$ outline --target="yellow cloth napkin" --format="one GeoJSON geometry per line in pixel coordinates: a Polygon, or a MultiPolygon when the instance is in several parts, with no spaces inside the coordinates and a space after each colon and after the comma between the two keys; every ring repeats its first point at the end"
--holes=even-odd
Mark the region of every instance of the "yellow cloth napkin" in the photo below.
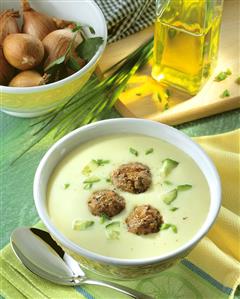
{"type": "MultiPolygon", "coordinates": [[[[239,219],[240,207],[240,174],[239,169],[240,165],[239,150],[240,130],[236,130],[228,133],[212,136],[194,138],[195,141],[199,143],[213,160],[219,172],[222,181],[223,197],[223,201],[220,213],[215,224],[208,234],[197,246],[190,254],[187,258],[177,265],[161,273],[153,278],[142,279],[137,281],[121,282],[124,284],[147,293],[157,299],[215,299],[232,298],[237,286],[240,282],[240,223],[239,219]]],[[[0,260],[1,274],[0,272],[1,284],[0,291],[5,298],[18,299],[24,298],[35,299],[42,298],[65,299],[69,298],[73,299],[77,298],[98,299],[124,299],[126,297],[108,289],[91,286],[81,287],[64,287],[55,285],[36,276],[24,268],[14,255],[9,245],[1,251],[0,260]]],[[[87,273],[93,278],[98,278],[98,276],[90,273],[87,273]]]]}

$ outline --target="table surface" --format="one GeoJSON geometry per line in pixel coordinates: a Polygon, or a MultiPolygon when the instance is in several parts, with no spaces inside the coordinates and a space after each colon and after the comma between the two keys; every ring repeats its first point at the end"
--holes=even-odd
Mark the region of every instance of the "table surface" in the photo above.
{"type": "MultiPolygon", "coordinates": [[[[33,130],[29,125],[35,121],[31,119],[24,119],[16,118],[0,113],[0,133],[1,137],[0,148],[0,182],[1,216],[1,233],[0,244],[1,248],[9,242],[9,237],[11,233],[16,227],[25,226],[30,226],[34,224],[39,220],[34,204],[32,192],[32,187],[34,175],[36,169],[42,156],[54,141],[49,138],[45,140],[36,146],[28,153],[14,164],[10,165],[14,158],[18,155],[31,139],[31,134],[33,130]]],[[[196,136],[216,134],[233,130],[240,127],[239,116],[240,109],[225,113],[181,125],[176,127],[190,136],[196,136]]],[[[107,118],[119,117],[118,113],[113,109],[107,118]]]]}

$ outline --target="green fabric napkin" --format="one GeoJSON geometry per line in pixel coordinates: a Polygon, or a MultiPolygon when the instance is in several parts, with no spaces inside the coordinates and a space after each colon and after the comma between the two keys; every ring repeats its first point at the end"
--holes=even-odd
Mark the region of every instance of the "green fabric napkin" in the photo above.
{"type": "MultiPolygon", "coordinates": [[[[9,244],[1,251],[0,262],[0,266],[2,269],[0,276],[1,282],[1,293],[4,298],[8,299],[41,299],[45,298],[58,299],[124,299],[129,298],[114,291],[101,287],[90,286],[78,287],[69,287],[57,285],[42,279],[27,270],[15,256],[10,246],[9,244]]],[[[212,277],[193,264],[185,258],[181,263],[161,273],[154,278],[149,278],[140,280],[124,282],[118,281],[118,283],[134,288],[140,291],[154,295],[156,299],[227,299],[232,290],[222,285],[212,277]]],[[[100,279],[102,278],[89,272],[87,274],[92,278],[100,279]]]]}

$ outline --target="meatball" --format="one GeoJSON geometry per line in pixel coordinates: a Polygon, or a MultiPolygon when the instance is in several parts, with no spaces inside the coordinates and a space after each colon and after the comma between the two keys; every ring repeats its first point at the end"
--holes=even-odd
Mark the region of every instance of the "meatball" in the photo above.
{"type": "Polygon", "coordinates": [[[141,163],[135,162],[137,163],[130,163],[121,165],[119,168],[113,171],[111,176],[113,184],[118,188],[124,191],[136,194],[145,192],[149,187],[151,183],[152,179],[150,170],[148,166],[144,165],[141,163]]]}
{"type": "Polygon", "coordinates": [[[125,207],[125,201],[123,197],[119,195],[115,192],[110,190],[98,190],[100,191],[95,191],[91,196],[88,201],[88,206],[90,210],[93,215],[100,216],[103,214],[107,215],[108,217],[112,217],[120,213],[125,207]]]}
{"type": "Polygon", "coordinates": [[[157,209],[148,205],[140,205],[142,206],[137,206],[129,215],[125,220],[128,228],[128,231],[138,235],[144,235],[158,232],[160,229],[160,227],[163,222],[162,217],[157,209]]]}

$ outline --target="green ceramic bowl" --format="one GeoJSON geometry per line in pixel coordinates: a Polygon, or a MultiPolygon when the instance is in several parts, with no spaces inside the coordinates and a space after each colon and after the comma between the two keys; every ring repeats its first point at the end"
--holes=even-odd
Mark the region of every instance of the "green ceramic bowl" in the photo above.
{"type": "MultiPolygon", "coordinates": [[[[33,87],[23,87],[19,88],[13,87],[0,86],[0,91],[1,99],[0,103],[2,111],[15,116],[22,117],[35,117],[46,113],[55,108],[66,101],[82,87],[87,81],[95,69],[96,65],[102,54],[106,45],[107,37],[107,29],[104,17],[100,9],[93,0],[84,1],[78,0],[71,1],[35,0],[31,5],[36,10],[56,17],[68,20],[74,20],[84,24],[91,25],[95,30],[97,36],[103,36],[104,42],[97,52],[88,64],[84,66],[81,70],[66,78],[57,82],[41,86],[33,87]]],[[[14,8],[16,10],[20,10],[20,1],[4,1],[2,9],[14,8]]]]}

